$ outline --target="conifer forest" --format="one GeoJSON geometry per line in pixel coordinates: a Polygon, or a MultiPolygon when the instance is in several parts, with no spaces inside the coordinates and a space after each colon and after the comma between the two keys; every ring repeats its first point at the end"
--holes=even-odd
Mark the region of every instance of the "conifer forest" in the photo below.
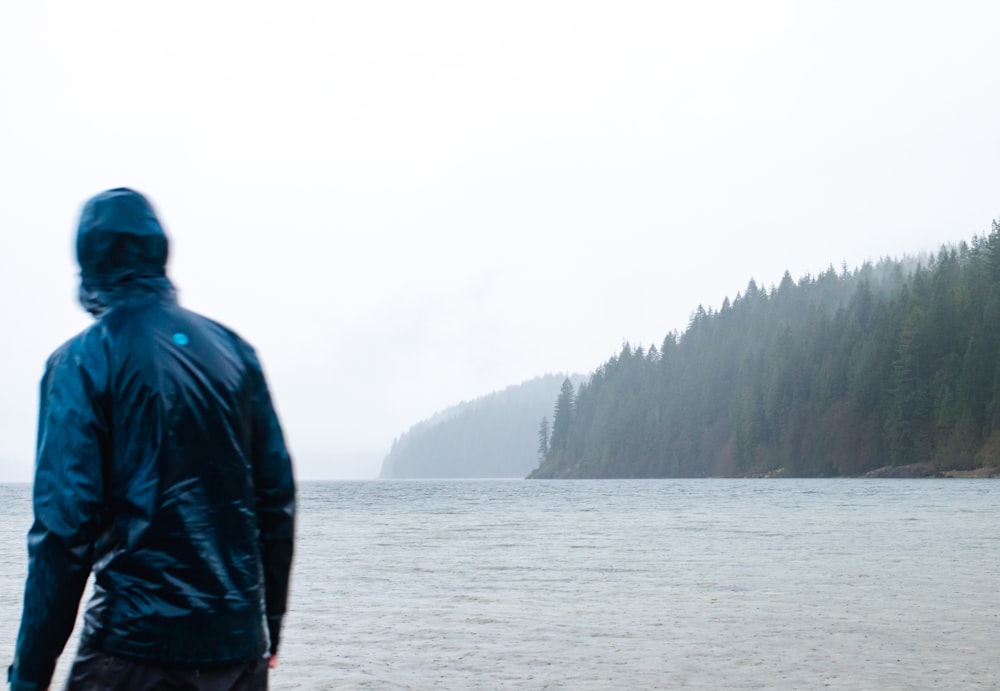
{"type": "Polygon", "coordinates": [[[938,470],[965,470],[1000,465],[1000,222],[994,220],[990,234],[919,258],[885,259],[853,269],[844,266],[795,281],[787,271],[777,287],[763,288],[751,280],[745,290],[716,309],[697,308],[683,333],[669,332],[660,345],[634,346],[627,343],[577,388],[565,381],[550,416],[541,421],[538,432],[540,464],[532,478],[665,478],[722,476],[857,476],[887,466],[927,464],[938,470]]]}

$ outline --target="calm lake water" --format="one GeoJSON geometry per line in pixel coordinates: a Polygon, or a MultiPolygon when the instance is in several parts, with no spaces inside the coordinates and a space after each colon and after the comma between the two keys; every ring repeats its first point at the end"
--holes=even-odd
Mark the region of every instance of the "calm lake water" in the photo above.
{"type": "MultiPolygon", "coordinates": [[[[996,649],[1000,634],[1000,482],[987,480],[711,480],[674,481],[390,481],[305,483],[301,486],[298,549],[281,663],[272,677],[272,689],[1000,689],[996,649]]],[[[24,537],[30,522],[29,487],[8,484],[0,487],[0,645],[4,665],[12,655],[26,564],[24,537]]],[[[68,653],[56,673],[64,678],[68,653]]]]}

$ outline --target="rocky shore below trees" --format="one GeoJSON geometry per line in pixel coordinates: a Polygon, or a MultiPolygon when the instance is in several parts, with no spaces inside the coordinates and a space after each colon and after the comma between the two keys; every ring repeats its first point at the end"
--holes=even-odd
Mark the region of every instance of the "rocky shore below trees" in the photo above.
{"type": "Polygon", "coordinates": [[[917,463],[903,466],[885,466],[868,472],[863,475],[864,478],[927,478],[931,477],[938,478],[1000,478],[1000,467],[983,467],[970,470],[938,470],[932,463],[917,463]]]}

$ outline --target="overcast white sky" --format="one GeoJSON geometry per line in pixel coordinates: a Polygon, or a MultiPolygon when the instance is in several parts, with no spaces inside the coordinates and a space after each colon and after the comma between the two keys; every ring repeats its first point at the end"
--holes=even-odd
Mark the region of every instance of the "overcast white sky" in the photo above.
{"type": "Polygon", "coordinates": [[[729,2],[527,1],[51,2],[10,0],[0,10],[0,482],[31,479],[38,380],[48,353],[90,321],[77,304],[73,233],[83,200],[107,187],[130,186],[145,192],[158,208],[172,241],[171,273],[185,305],[229,324],[256,345],[264,363],[302,479],[375,477],[392,439],[435,411],[548,372],[590,372],[628,341],[647,346],[684,327],[697,304],[716,307],[754,278],[763,285],[848,263],[927,250],[985,233],[1000,210],[1000,2],[729,2]]]}

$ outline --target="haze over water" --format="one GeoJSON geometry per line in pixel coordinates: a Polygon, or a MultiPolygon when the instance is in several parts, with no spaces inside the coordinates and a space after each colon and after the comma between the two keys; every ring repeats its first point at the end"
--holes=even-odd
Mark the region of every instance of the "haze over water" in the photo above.
{"type": "MultiPolygon", "coordinates": [[[[574,688],[817,689],[984,689],[1000,687],[993,646],[1000,637],[1000,596],[995,585],[1000,558],[1000,483],[984,480],[665,480],[661,481],[397,481],[305,483],[301,490],[298,548],[281,665],[272,678],[272,689],[574,688]]],[[[0,485],[0,613],[8,624],[0,632],[0,648],[12,656],[25,566],[24,536],[30,523],[29,486],[0,485]]],[[[53,687],[65,676],[66,654],[53,687]]]]}

